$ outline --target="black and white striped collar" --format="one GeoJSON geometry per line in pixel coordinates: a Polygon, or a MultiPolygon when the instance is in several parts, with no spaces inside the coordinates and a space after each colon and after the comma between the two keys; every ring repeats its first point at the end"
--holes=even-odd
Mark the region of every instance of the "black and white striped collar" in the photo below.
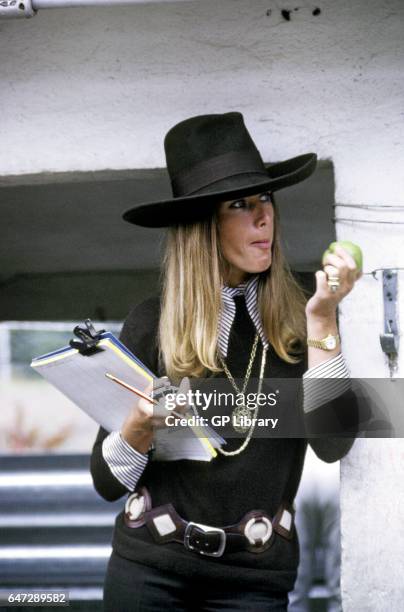
{"type": "Polygon", "coordinates": [[[265,335],[259,311],[257,297],[259,276],[254,276],[246,282],[236,287],[222,286],[222,308],[219,323],[218,343],[220,352],[223,358],[227,357],[228,345],[231,328],[235,318],[236,308],[234,297],[241,295],[245,295],[246,306],[249,314],[264,346],[268,348],[268,341],[265,335]]]}

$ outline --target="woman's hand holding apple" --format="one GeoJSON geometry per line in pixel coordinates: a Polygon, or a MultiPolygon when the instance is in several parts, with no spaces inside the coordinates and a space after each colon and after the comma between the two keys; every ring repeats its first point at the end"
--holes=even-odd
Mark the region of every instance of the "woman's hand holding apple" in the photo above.
{"type": "Polygon", "coordinates": [[[341,301],[353,288],[356,282],[362,275],[363,259],[361,249],[356,245],[347,241],[333,242],[325,252],[322,259],[323,269],[316,272],[316,290],[314,294],[307,303],[306,308],[306,316],[312,318],[317,318],[322,320],[335,318],[336,312],[336,308],[341,301]],[[331,292],[327,280],[327,276],[337,276],[339,280],[339,285],[336,291],[331,292]]]}

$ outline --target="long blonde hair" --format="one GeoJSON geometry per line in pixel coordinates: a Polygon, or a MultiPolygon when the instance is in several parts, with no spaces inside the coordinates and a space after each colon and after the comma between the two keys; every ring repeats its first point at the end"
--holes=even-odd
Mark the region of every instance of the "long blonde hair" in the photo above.
{"type": "MultiPolygon", "coordinates": [[[[208,220],[189,225],[179,225],[169,229],[164,260],[162,282],[163,286],[159,333],[160,356],[170,379],[174,381],[186,376],[196,377],[206,375],[208,370],[215,372],[222,371],[217,358],[217,341],[221,302],[221,289],[227,265],[220,250],[216,216],[208,220]]],[[[258,294],[258,304],[266,336],[280,358],[291,364],[300,362],[306,335],[305,305],[306,301],[305,293],[295,279],[282,252],[279,233],[279,215],[275,206],[275,217],[271,267],[265,272],[261,273],[258,294]]]]}

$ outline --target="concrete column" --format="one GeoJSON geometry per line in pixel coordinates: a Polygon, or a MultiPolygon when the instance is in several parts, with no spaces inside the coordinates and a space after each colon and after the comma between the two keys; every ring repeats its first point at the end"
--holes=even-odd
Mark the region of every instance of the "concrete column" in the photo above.
{"type": "MultiPolygon", "coordinates": [[[[357,439],[349,455],[341,461],[342,592],[344,612],[398,612],[403,610],[404,592],[403,574],[404,530],[404,488],[403,483],[404,461],[404,439],[365,439],[357,439]]],[[[383,156],[367,156],[369,170],[364,177],[355,164],[354,155],[348,152],[346,162],[339,174],[346,177],[345,183],[338,181],[338,164],[336,168],[336,179],[340,187],[337,191],[337,202],[346,202],[396,204],[394,209],[366,209],[337,207],[337,216],[355,218],[353,223],[342,221],[336,224],[338,239],[348,239],[358,243],[364,251],[365,272],[382,267],[404,267],[404,232],[403,195],[398,193],[397,185],[402,181],[399,166],[383,169],[383,156]],[[390,221],[393,223],[364,223],[359,220],[390,221]],[[370,196],[373,185],[374,197],[370,196]],[[382,176],[390,176],[386,181],[382,176]],[[376,184],[375,176],[380,177],[376,184]]],[[[385,395],[389,394],[389,386],[396,384],[390,377],[388,362],[380,347],[379,334],[383,332],[383,311],[382,274],[378,272],[376,281],[370,274],[362,277],[353,293],[342,302],[340,310],[340,324],[343,340],[343,350],[349,364],[352,377],[371,379],[385,378],[385,395]]],[[[399,293],[399,320],[404,321],[404,271],[398,271],[399,293]]],[[[402,345],[395,377],[403,376],[404,362],[402,345]]],[[[361,146],[359,156],[365,155],[365,147],[361,146]]]]}
{"type": "Polygon", "coordinates": [[[341,516],[342,538],[342,592],[344,612],[400,612],[403,608],[404,593],[403,576],[404,528],[403,524],[404,508],[403,474],[404,468],[404,443],[402,439],[361,439],[356,442],[352,451],[341,463],[341,516]]]}

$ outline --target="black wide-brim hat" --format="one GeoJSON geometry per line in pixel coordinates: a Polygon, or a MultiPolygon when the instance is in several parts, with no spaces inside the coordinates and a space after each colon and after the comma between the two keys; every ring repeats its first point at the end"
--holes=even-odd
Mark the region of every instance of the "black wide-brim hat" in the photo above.
{"type": "Polygon", "coordinates": [[[274,192],[302,181],[310,176],[316,168],[317,156],[312,152],[274,164],[265,165],[244,123],[242,113],[232,112],[224,114],[203,115],[192,117],[175,125],[167,134],[164,142],[168,172],[170,177],[173,195],[171,199],[156,202],[142,203],[126,211],[122,216],[128,222],[147,227],[163,227],[180,224],[188,224],[206,219],[212,215],[216,205],[221,201],[268,191],[274,192]]]}

